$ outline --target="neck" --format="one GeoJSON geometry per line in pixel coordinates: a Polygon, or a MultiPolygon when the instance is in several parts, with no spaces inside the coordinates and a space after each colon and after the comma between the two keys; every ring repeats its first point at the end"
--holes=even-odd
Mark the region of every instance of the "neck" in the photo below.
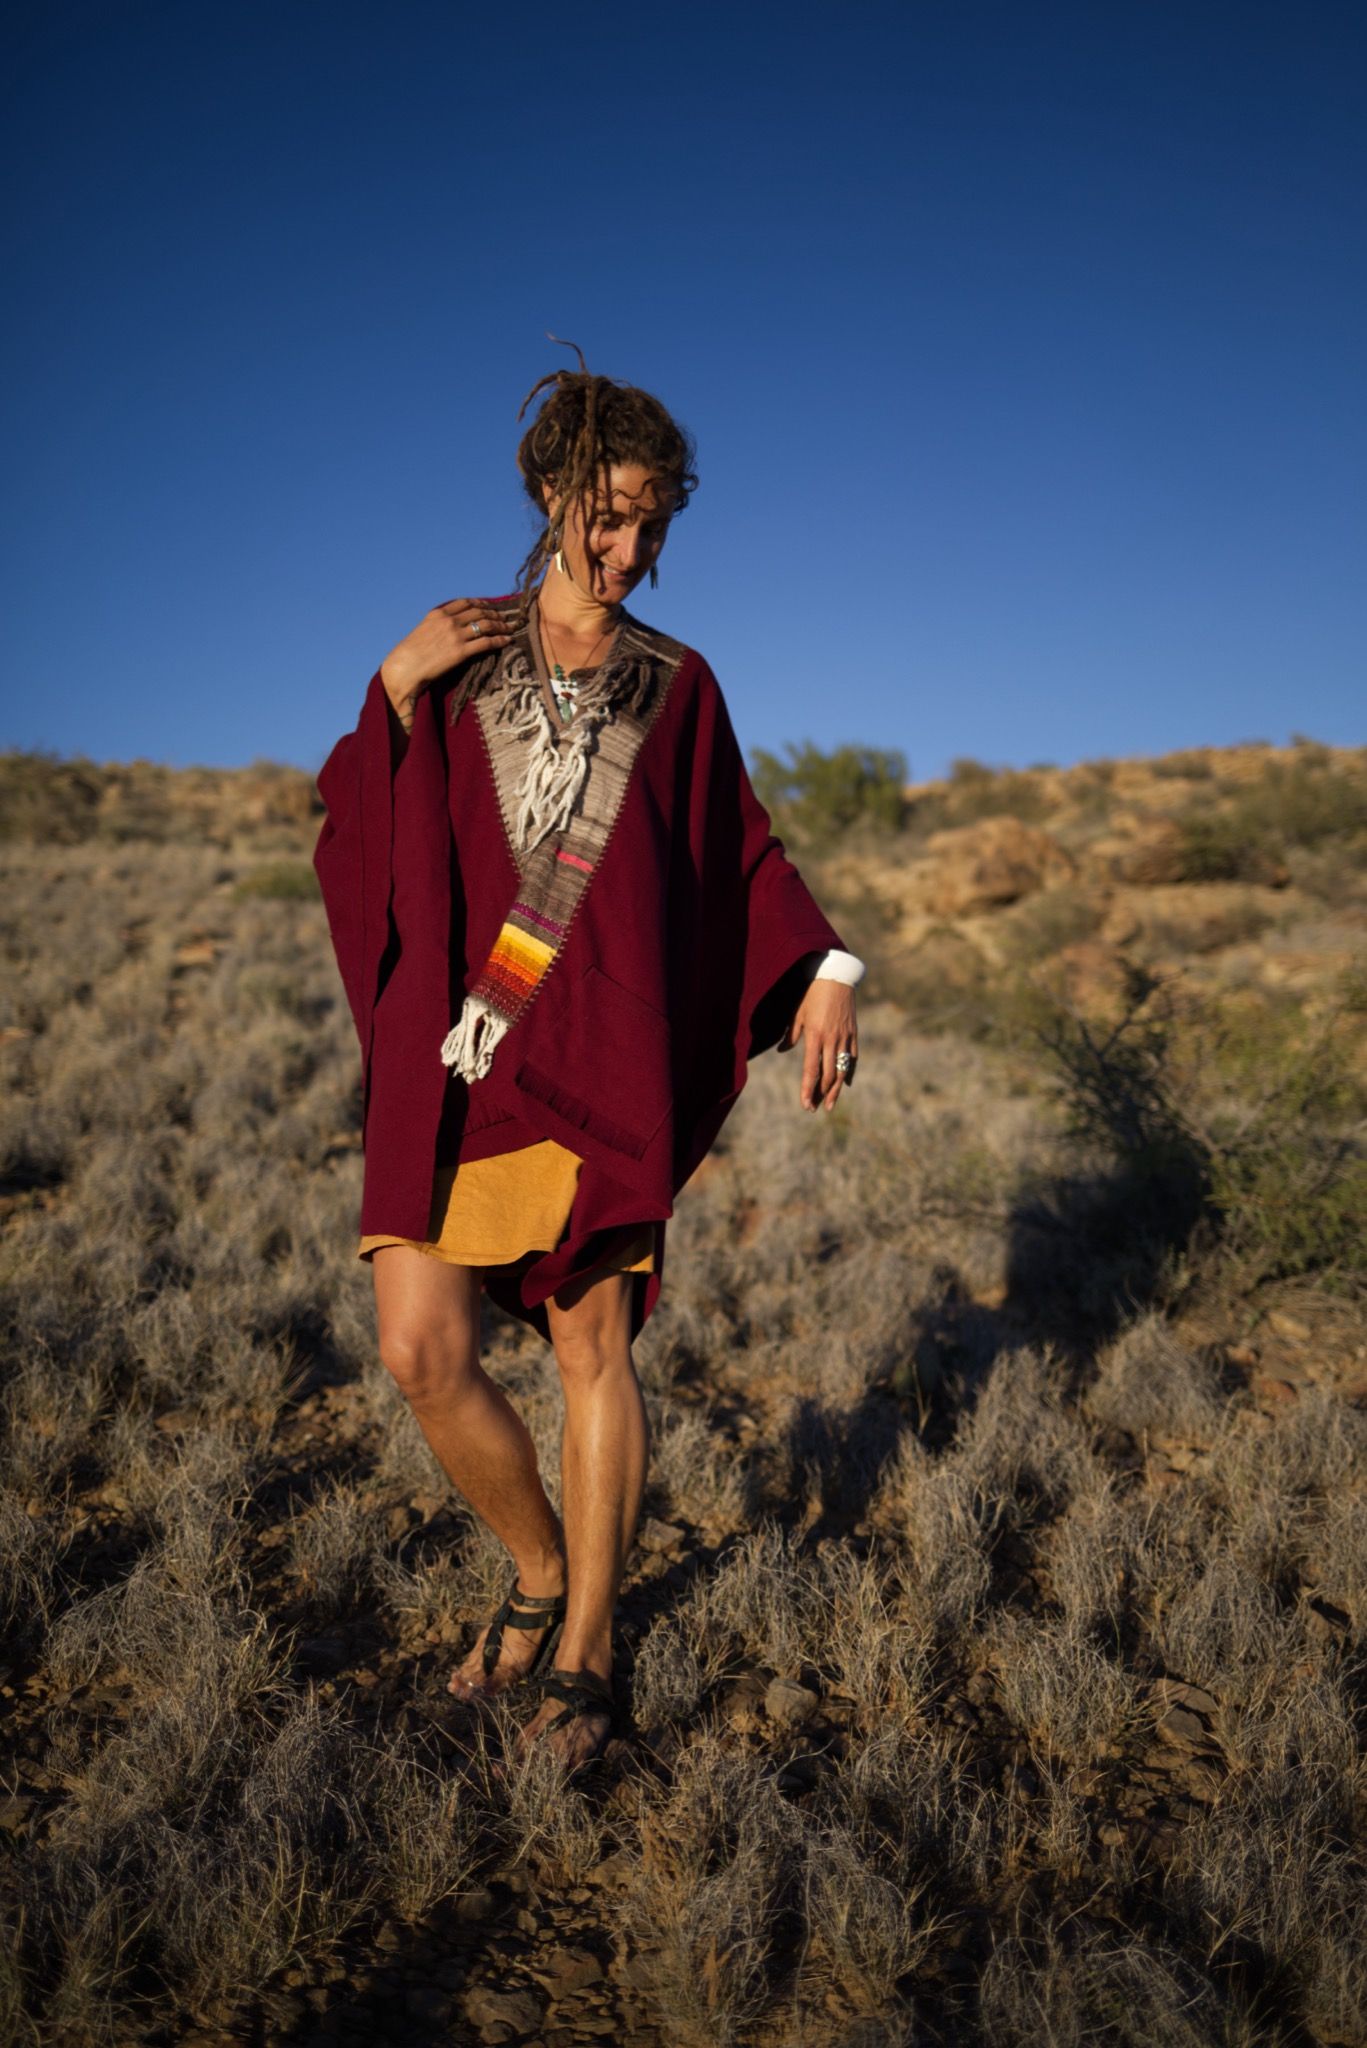
{"type": "Polygon", "coordinates": [[[564,574],[559,570],[553,558],[537,590],[537,600],[541,615],[557,638],[587,646],[593,645],[616,625],[620,607],[606,605],[580,586],[570,573],[568,562],[564,574]]]}

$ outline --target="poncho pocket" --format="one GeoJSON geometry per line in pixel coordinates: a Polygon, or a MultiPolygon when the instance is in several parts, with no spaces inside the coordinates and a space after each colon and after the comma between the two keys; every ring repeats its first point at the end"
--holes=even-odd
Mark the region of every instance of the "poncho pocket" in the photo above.
{"type": "Polygon", "coordinates": [[[564,1087],[559,1077],[525,1058],[517,1070],[516,1085],[569,1127],[634,1160],[644,1156],[672,1108],[670,1024],[662,1013],[591,963],[568,992],[561,1029],[569,1043],[589,1045],[595,1070],[601,1077],[601,1092],[592,1102],[564,1087]]]}

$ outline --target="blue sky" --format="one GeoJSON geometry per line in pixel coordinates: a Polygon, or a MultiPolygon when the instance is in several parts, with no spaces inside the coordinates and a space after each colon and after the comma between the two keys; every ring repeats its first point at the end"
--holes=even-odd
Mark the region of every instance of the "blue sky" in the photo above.
{"type": "Polygon", "coordinates": [[[322,762],[385,652],[437,601],[509,589],[532,532],[513,460],[523,393],[562,359],[545,330],[578,340],[592,367],[655,389],[697,435],[701,484],[636,609],[708,655],[747,749],[801,740],[901,748],[917,778],[961,756],[1014,766],[1303,733],[1342,744],[1366,738],[1367,15],[1360,5],[976,4],[491,8],[336,1],[28,0],[3,34],[9,312],[1,333],[5,526],[2,744],[173,763],[322,762]]]}

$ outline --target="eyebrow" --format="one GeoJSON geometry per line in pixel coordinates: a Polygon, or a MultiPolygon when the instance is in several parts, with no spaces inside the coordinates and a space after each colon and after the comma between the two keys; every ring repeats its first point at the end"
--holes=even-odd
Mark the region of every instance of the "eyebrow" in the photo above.
{"type": "Polygon", "coordinates": [[[600,506],[594,515],[599,521],[610,517],[626,517],[637,511],[647,520],[672,516],[673,507],[657,500],[650,508],[644,507],[639,499],[629,499],[622,505],[600,506]]]}

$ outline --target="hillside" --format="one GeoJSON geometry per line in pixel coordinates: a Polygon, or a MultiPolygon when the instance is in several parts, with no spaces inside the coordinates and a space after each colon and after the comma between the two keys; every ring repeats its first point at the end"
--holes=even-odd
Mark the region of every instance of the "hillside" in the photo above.
{"type": "MultiPolygon", "coordinates": [[[[1363,1714],[1367,1586],[1367,752],[1301,743],[997,774],[972,764],[900,792],[896,820],[776,811],[791,851],[870,974],[860,994],[860,1069],[835,1116],[803,1117],[792,1056],[767,1055],[669,1224],[663,1297],[635,1350],[654,1437],[649,1495],[620,1603],[617,1681],[631,1724],[595,1789],[564,1792],[538,1758],[501,1783],[491,1768],[517,1706],[481,1719],[444,1691],[461,1646],[504,1591],[506,1560],[451,1492],[376,1354],[370,1272],[354,1255],[360,1179],[357,1052],[308,858],[322,820],[310,778],[263,763],[237,773],[0,757],[0,1298],[7,1368],[1,1390],[0,2014],[16,2042],[102,2043],[733,2043],[755,2048],[1034,2048],[1041,2040],[1342,2048],[1367,2039],[1363,1714]]],[[[484,1361],[520,1405],[558,1499],[559,1378],[549,1348],[490,1310],[484,1361]]]]}

